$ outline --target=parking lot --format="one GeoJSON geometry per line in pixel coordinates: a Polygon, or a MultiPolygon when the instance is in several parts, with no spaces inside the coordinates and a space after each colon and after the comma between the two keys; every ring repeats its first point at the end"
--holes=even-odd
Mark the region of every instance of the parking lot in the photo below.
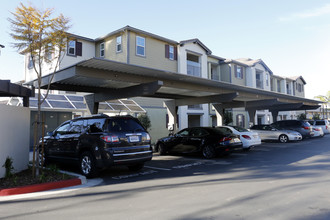
{"type": "Polygon", "coordinates": [[[73,191],[62,192],[61,194],[44,196],[36,198],[22,199],[18,201],[0,203],[1,207],[0,218],[9,219],[54,219],[60,218],[101,219],[107,218],[114,219],[307,219],[330,219],[330,205],[330,134],[322,138],[307,139],[299,142],[281,143],[272,142],[263,144],[249,151],[239,151],[225,157],[219,157],[209,160],[194,156],[174,156],[170,155],[162,156],[155,154],[152,161],[146,163],[145,167],[139,172],[133,172],[124,167],[117,167],[102,172],[100,176],[104,181],[101,185],[73,191]]]}

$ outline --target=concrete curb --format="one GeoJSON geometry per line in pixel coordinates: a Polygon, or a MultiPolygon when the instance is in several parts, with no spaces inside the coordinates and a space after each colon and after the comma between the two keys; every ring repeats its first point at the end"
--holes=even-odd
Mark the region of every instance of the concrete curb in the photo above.
{"type": "Polygon", "coordinates": [[[73,176],[77,176],[77,178],[66,180],[54,182],[47,183],[37,184],[26,186],[12,188],[4,189],[0,189],[0,196],[7,196],[21,194],[37,192],[50,190],[75,186],[88,183],[86,177],[79,175],[75,173],[63,171],[59,172],[64,173],[73,176]]]}

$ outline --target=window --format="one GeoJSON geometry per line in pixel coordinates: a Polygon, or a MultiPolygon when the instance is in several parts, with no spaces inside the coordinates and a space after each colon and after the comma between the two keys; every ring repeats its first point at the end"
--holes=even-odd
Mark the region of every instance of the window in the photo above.
{"type": "Polygon", "coordinates": [[[198,56],[191,54],[187,54],[187,74],[190,75],[194,76],[201,77],[201,66],[199,62],[199,56],[198,56]]]}
{"type": "Polygon", "coordinates": [[[238,114],[236,117],[236,125],[240,127],[243,127],[244,129],[245,125],[245,116],[242,114],[238,114]]]}
{"type": "Polygon", "coordinates": [[[28,59],[28,69],[32,69],[33,67],[33,60],[31,54],[28,59]]]}
{"type": "Polygon", "coordinates": [[[74,41],[69,41],[68,48],[68,54],[71,55],[76,55],[76,42],[74,41]]]}
{"type": "Polygon", "coordinates": [[[118,36],[116,39],[116,52],[121,52],[122,50],[122,36],[118,36]]]}
{"type": "Polygon", "coordinates": [[[269,75],[270,74],[266,73],[266,86],[269,86],[269,75]]]}
{"type": "Polygon", "coordinates": [[[277,80],[277,92],[281,92],[281,89],[280,80],[277,80]]]}
{"type": "Polygon", "coordinates": [[[82,44],[81,42],[70,40],[72,41],[69,41],[68,45],[67,54],[73,56],[82,56],[82,44]]]}
{"type": "Polygon", "coordinates": [[[165,58],[167,58],[171,60],[177,60],[177,48],[171,45],[165,45],[165,58]]]}
{"type": "Polygon", "coordinates": [[[145,56],[145,38],[143,37],[137,36],[136,39],[136,55],[143,56],[145,56]]]}
{"type": "Polygon", "coordinates": [[[104,43],[103,41],[100,45],[100,57],[104,57],[105,52],[105,48],[104,43]]]}
{"type": "Polygon", "coordinates": [[[243,79],[243,67],[241,66],[236,65],[235,68],[235,77],[241,79],[243,79]]]}
{"type": "Polygon", "coordinates": [[[220,81],[220,75],[218,70],[219,70],[218,66],[216,65],[211,65],[211,79],[213,80],[220,81]]]}
{"type": "Polygon", "coordinates": [[[262,73],[256,73],[256,87],[262,89],[263,89],[263,84],[262,73]]]}
{"type": "Polygon", "coordinates": [[[188,109],[200,109],[198,110],[203,109],[201,104],[198,104],[194,105],[188,105],[188,109]]]}

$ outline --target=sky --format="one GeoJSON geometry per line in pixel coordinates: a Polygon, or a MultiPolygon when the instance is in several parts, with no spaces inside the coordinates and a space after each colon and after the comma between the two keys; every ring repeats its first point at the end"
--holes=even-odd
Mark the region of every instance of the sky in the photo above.
{"type": "Polygon", "coordinates": [[[0,79],[16,82],[24,79],[24,58],[12,46],[13,40],[10,36],[10,24],[7,19],[13,18],[12,13],[21,2],[27,6],[29,2],[34,6],[40,9],[53,8],[56,16],[61,13],[65,16],[70,18],[72,27],[68,32],[94,39],[128,25],[172,40],[179,41],[197,38],[211,50],[213,55],[229,59],[245,58],[262,59],[275,75],[290,77],[295,76],[301,76],[306,80],[305,93],[306,98],[313,98],[318,95],[325,95],[330,89],[330,0],[230,0],[166,0],[162,1],[148,0],[128,0],[124,1],[104,0],[89,1],[85,0],[32,0],[28,1],[6,0],[1,0],[0,13],[0,43],[6,47],[1,49],[0,62],[0,79]]]}

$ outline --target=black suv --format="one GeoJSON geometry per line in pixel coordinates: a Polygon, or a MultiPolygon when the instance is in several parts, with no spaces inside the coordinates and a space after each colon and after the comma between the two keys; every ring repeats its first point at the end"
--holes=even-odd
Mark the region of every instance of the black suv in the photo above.
{"type": "Polygon", "coordinates": [[[81,173],[89,178],[96,176],[98,172],[101,168],[106,168],[115,165],[127,165],[130,170],[136,171],[142,169],[145,162],[152,159],[152,152],[150,136],[146,130],[137,119],[131,116],[116,116],[112,117],[102,114],[89,117],[82,117],[67,121],[63,123],[56,129],[52,132],[47,133],[47,135],[44,139],[44,160],[46,163],[51,160],[59,162],[72,161],[79,161],[81,173]]]}
{"type": "Polygon", "coordinates": [[[280,130],[293,130],[299,132],[302,136],[302,138],[311,137],[315,134],[314,133],[312,127],[308,122],[301,120],[281,120],[283,121],[278,121],[271,124],[274,127],[280,130]]]}

